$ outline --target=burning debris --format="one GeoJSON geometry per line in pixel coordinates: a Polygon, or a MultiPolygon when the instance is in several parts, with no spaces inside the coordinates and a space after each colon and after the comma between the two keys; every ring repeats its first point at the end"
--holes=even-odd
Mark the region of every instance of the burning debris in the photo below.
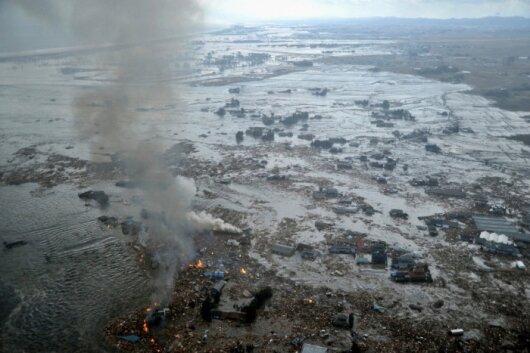
{"type": "Polygon", "coordinates": [[[207,268],[207,265],[200,259],[195,263],[193,263],[189,264],[189,267],[192,268],[202,270],[207,268]]]}
{"type": "MultiPolygon", "coordinates": [[[[393,302],[380,293],[375,296],[364,291],[347,294],[323,288],[307,287],[276,276],[248,257],[241,247],[234,250],[238,255],[228,262],[225,256],[213,254],[228,252],[230,248],[222,237],[215,237],[208,244],[208,248],[201,250],[202,256],[189,264],[178,274],[176,288],[168,305],[170,311],[179,315],[166,316],[165,323],[157,326],[149,326],[145,308],[128,319],[125,324],[110,327],[108,335],[112,342],[124,341],[119,336],[136,335],[141,339],[127,348],[136,352],[148,350],[155,353],[157,349],[176,352],[229,350],[234,347],[252,344],[258,350],[269,348],[271,339],[278,345],[276,351],[288,351],[295,339],[302,336],[316,339],[337,350],[345,345],[352,346],[352,339],[340,339],[340,332],[348,332],[354,327],[356,335],[367,330],[380,330],[382,325],[386,327],[385,334],[392,338],[392,347],[409,347],[409,337],[418,332],[424,337],[432,337],[433,342],[421,341],[420,348],[445,346],[444,340],[448,328],[429,319],[419,325],[394,316],[402,309],[419,308],[424,312],[427,305],[404,303],[400,300],[393,302]],[[274,322],[285,328],[286,335],[264,334],[271,330],[270,322],[274,322]],[[222,278],[205,276],[210,268],[224,270],[222,278]],[[271,289],[256,290],[264,284],[269,284],[274,290],[274,298],[270,297],[271,289]],[[225,333],[227,328],[237,336],[237,341],[225,333]],[[254,332],[261,332],[248,335],[248,325],[252,325],[254,332]],[[353,312],[360,317],[354,326],[353,312]],[[218,256],[225,259],[223,268],[218,260],[218,256]],[[223,325],[211,322],[222,319],[223,325]],[[420,325],[429,325],[426,332],[420,325]],[[250,271],[254,274],[262,273],[258,276],[251,276],[250,271]],[[239,299],[252,297],[251,292],[255,293],[252,299],[239,299]],[[270,306],[263,305],[270,300],[270,306]],[[206,263],[212,265],[205,269],[206,263]],[[408,324],[413,326],[409,331],[408,324]],[[337,307],[341,309],[337,315],[337,307]]],[[[367,337],[353,340],[362,347],[378,347],[382,343],[367,337]]],[[[373,251],[378,243],[367,245],[360,242],[357,247],[365,251],[373,251]]],[[[444,305],[435,301],[432,305],[440,310],[444,305]]],[[[423,271],[411,269],[415,274],[423,271]]],[[[385,343],[386,348],[391,343],[385,343]]]]}
{"type": "MultiPolygon", "coordinates": [[[[340,88],[332,81],[319,83],[330,87],[312,89],[302,82],[281,92],[259,76],[261,70],[252,70],[252,77],[229,77],[223,70],[246,70],[246,60],[274,60],[280,67],[292,58],[227,53],[241,41],[267,47],[258,29],[232,28],[238,39],[226,34],[209,41],[223,49],[205,50],[206,42],[192,43],[185,53],[178,38],[187,34],[190,19],[198,15],[193,1],[170,1],[179,11],[166,19],[165,0],[153,5],[135,0],[120,7],[120,20],[108,37],[112,50],[95,51],[96,61],[105,67],[94,86],[84,87],[74,103],[75,124],[96,158],[111,158],[111,162],[99,165],[76,161],[61,164],[50,154],[46,173],[65,167],[82,168],[96,176],[82,181],[97,181],[102,170],[120,189],[112,197],[99,190],[78,194],[84,201],[110,207],[116,216],[141,210],[139,222],[135,217],[99,216],[99,230],[110,240],[113,235],[136,248],[141,271],[119,272],[143,272],[152,290],[151,305],[112,323],[106,334],[117,349],[138,352],[231,352],[312,350],[319,343],[333,351],[371,351],[394,352],[499,350],[488,339],[513,352],[523,347],[514,337],[528,344],[524,292],[527,279],[524,262],[506,256],[528,257],[528,247],[518,241],[527,235],[517,227],[529,224],[519,213],[528,190],[515,165],[526,152],[507,147],[492,160],[478,159],[476,150],[463,161],[456,157],[460,150],[481,145],[461,135],[465,128],[450,121],[438,126],[436,120],[454,119],[452,104],[462,98],[455,88],[449,99],[421,92],[432,83],[421,81],[422,90],[414,92],[415,80],[407,79],[408,89],[392,99],[385,82],[391,72],[374,79],[369,69],[348,77],[350,70],[326,68],[325,75],[318,75],[327,60],[320,60],[310,73],[316,77],[340,76],[340,88]],[[182,111],[172,94],[173,78],[183,73],[187,80],[206,71],[189,67],[191,52],[202,57],[222,85],[208,89],[208,99],[199,99],[200,90],[193,91],[197,115],[215,121],[216,127],[200,126],[184,132],[175,116],[182,111]],[[495,235],[479,236],[480,230],[497,230],[472,224],[471,215],[450,219],[448,210],[475,208],[484,213],[507,216],[514,229],[509,239],[495,235]],[[499,191],[500,182],[461,181],[456,189],[453,181],[465,170],[506,174],[508,187],[499,191]],[[178,139],[205,137],[198,150],[173,147],[163,152],[170,135],[179,135],[178,139]],[[348,87],[350,78],[369,79],[378,92],[367,92],[365,101],[348,87]],[[356,123],[353,134],[348,117],[354,102],[363,117],[373,118],[374,125],[356,123]],[[447,338],[447,329],[454,326],[466,333],[479,330],[482,342],[474,344],[457,334],[447,338]],[[504,323],[517,323],[517,328],[480,323],[490,315],[500,316],[504,323]],[[503,198],[498,207],[475,205],[483,195],[503,198]],[[160,28],[177,25],[176,38],[160,41],[160,28]],[[436,218],[426,219],[426,227],[416,222],[427,212],[437,212],[436,218]],[[281,116],[265,115],[264,108],[293,113],[281,116]],[[472,272],[476,262],[494,273],[472,272]],[[318,103],[297,106],[301,95],[318,103]],[[496,160],[508,156],[511,160],[506,169],[496,160]],[[253,106],[248,94],[257,97],[264,100],[253,106]],[[417,263],[416,249],[429,264],[417,263]],[[215,112],[222,120],[199,112],[215,112]],[[245,133],[257,139],[243,142],[245,133]],[[338,95],[336,100],[323,98],[328,94],[338,95]],[[449,168],[451,173],[439,172],[438,167],[449,168]],[[252,31],[252,37],[244,39],[245,31],[252,31]],[[358,318],[354,331],[353,311],[358,318]],[[426,231],[439,238],[424,237],[426,231]],[[392,270],[386,268],[390,256],[392,270]],[[419,282],[403,285],[393,282],[419,282]],[[267,98],[266,91],[277,94],[267,98]]],[[[90,27],[86,37],[101,38],[99,17],[109,21],[108,12],[87,17],[80,10],[81,21],[75,26],[90,27]]],[[[16,163],[45,158],[44,147],[18,150],[16,163]]],[[[76,69],[62,68],[61,73],[72,75],[76,69]]],[[[25,242],[3,243],[9,249],[25,242]]],[[[275,36],[272,45],[281,45],[281,36],[275,36]]],[[[303,75],[304,64],[293,75],[303,75]]],[[[66,276],[77,274],[66,267],[66,276]]],[[[312,43],[310,50],[325,45],[312,43]]]]}
{"type": "Polygon", "coordinates": [[[149,328],[155,327],[160,325],[165,319],[169,317],[170,312],[170,308],[166,308],[160,309],[156,304],[151,308],[146,309],[146,316],[144,320],[143,328],[144,332],[148,332],[149,328]]]}
{"type": "Polygon", "coordinates": [[[303,304],[308,305],[315,305],[317,302],[316,298],[312,296],[307,298],[306,297],[303,301],[303,304]]]}

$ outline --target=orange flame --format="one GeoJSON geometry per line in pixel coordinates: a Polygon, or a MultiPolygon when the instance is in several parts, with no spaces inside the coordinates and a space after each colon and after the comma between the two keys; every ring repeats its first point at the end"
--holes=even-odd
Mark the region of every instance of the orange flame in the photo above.
{"type": "Polygon", "coordinates": [[[143,326],[143,331],[144,333],[148,333],[149,331],[149,329],[146,321],[144,321],[143,326]]]}
{"type": "Polygon", "coordinates": [[[195,263],[193,263],[189,265],[189,268],[201,269],[205,269],[207,267],[205,263],[200,259],[195,263]]]}
{"type": "Polygon", "coordinates": [[[315,304],[316,302],[313,298],[309,297],[311,298],[307,298],[306,303],[310,305],[315,304]]]}
{"type": "Polygon", "coordinates": [[[245,275],[249,272],[244,268],[240,268],[240,273],[243,275],[245,275]]]}

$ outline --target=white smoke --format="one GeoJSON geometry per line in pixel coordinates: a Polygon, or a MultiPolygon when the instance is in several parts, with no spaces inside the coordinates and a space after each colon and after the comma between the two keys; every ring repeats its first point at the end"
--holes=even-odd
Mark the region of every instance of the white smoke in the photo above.
{"type": "Polygon", "coordinates": [[[216,218],[209,214],[203,211],[198,213],[194,212],[190,212],[186,215],[188,220],[197,230],[208,230],[212,231],[239,234],[243,233],[241,229],[231,224],[227,223],[223,220],[219,218],[216,218]]]}

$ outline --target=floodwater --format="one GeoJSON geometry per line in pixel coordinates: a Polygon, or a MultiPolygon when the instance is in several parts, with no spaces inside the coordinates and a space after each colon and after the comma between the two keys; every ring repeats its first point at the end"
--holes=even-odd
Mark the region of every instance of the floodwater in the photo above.
{"type": "MultiPolygon", "coordinates": [[[[386,175],[390,183],[403,184],[413,175],[425,175],[442,169],[448,180],[459,180],[464,172],[470,181],[485,175],[509,176],[511,172],[527,173],[528,157],[521,144],[501,137],[527,128],[517,114],[493,108],[487,100],[465,94],[469,87],[433,81],[413,76],[373,71],[361,66],[331,66],[320,64],[284,75],[261,79],[260,73],[283,65],[281,55],[290,60],[319,58],[323,51],[311,49],[277,48],[224,41],[224,36],[211,35],[197,56],[212,50],[225,53],[272,52],[274,56],[260,67],[239,67],[211,73],[207,66],[185,79],[194,85],[173,83],[179,98],[174,101],[152,101],[152,108],[138,113],[134,132],[146,140],[156,139],[164,148],[185,140],[193,142],[197,150],[194,157],[216,163],[231,153],[243,153],[223,150],[223,146],[235,147],[235,132],[262,125],[260,114],[288,115],[298,110],[324,116],[321,120],[309,120],[306,133],[314,133],[318,138],[339,137],[360,142],[360,147],[345,146],[343,154],[336,156],[327,153],[290,156],[268,150],[266,172],[275,167],[282,169],[295,165],[288,173],[301,182],[288,192],[251,179],[223,187],[217,186],[221,206],[248,212],[252,226],[273,232],[284,216],[296,219],[301,229],[294,240],[318,245],[324,238],[312,228],[316,217],[335,222],[341,227],[369,233],[369,237],[414,251],[421,247],[413,238],[421,237],[414,224],[396,224],[388,215],[388,210],[399,206],[415,217],[445,211],[445,205],[426,199],[421,193],[414,201],[403,197],[411,188],[404,187],[397,196],[384,195],[372,179],[380,172],[366,171],[352,177],[320,167],[350,157],[354,168],[363,169],[358,157],[378,149],[391,148],[395,157],[410,164],[409,171],[386,175]],[[417,122],[398,121],[395,128],[406,134],[420,128],[429,128],[434,134],[431,140],[449,152],[442,155],[426,155],[422,143],[401,142],[375,147],[368,142],[372,138],[390,138],[392,130],[377,129],[371,123],[370,111],[356,105],[353,101],[366,99],[377,104],[388,99],[393,106],[409,110],[416,118],[417,122]],[[349,218],[336,215],[322,205],[306,210],[313,202],[302,191],[307,185],[316,186],[309,178],[329,181],[339,188],[362,196],[379,211],[369,224],[361,214],[349,218]],[[227,92],[230,87],[242,87],[237,97],[244,108],[259,115],[239,118],[228,115],[222,119],[213,113],[231,97],[227,92]],[[472,128],[475,133],[446,136],[439,132],[452,122],[441,116],[440,112],[453,112],[462,127],[472,128]],[[201,80],[233,75],[246,76],[256,74],[256,80],[218,86],[201,86],[201,80]],[[312,95],[310,89],[318,87],[330,89],[326,98],[312,95]],[[486,167],[482,157],[487,154],[492,164],[486,167]]],[[[77,197],[78,187],[68,184],[42,190],[36,185],[0,186],[0,232],[3,241],[26,240],[28,245],[3,251],[0,257],[0,304],[1,348],[7,352],[106,351],[102,329],[114,318],[149,302],[149,279],[137,263],[135,251],[127,244],[128,238],[99,224],[96,217],[105,214],[137,215],[120,204],[123,191],[112,187],[108,184],[90,186],[108,191],[112,196],[110,211],[86,204],[77,197]]],[[[62,74],[59,68],[91,66],[90,58],[69,57],[60,59],[0,64],[0,165],[30,164],[35,161],[14,161],[13,154],[22,147],[35,146],[42,156],[53,153],[86,159],[107,159],[111,152],[104,147],[96,154],[90,147],[90,139],[80,139],[72,106],[75,97],[103,84],[99,71],[81,73],[82,77],[62,74]]],[[[327,272],[293,259],[283,262],[279,274],[310,284],[344,288],[372,288],[386,275],[379,273],[367,274],[365,283],[344,277],[330,280],[327,272]]],[[[344,51],[354,50],[358,55],[391,52],[386,41],[372,42],[341,42],[344,51]]],[[[276,137],[274,144],[289,142],[292,146],[308,145],[307,141],[296,138],[301,126],[286,127],[295,137],[276,137]]],[[[260,146],[262,142],[246,136],[241,148],[260,146]]],[[[268,266],[280,268],[280,263],[261,259],[262,254],[253,253],[268,266]]],[[[294,36],[284,43],[299,39],[282,28],[275,36],[294,36]]],[[[421,297],[421,291],[413,289],[413,297],[421,297]]],[[[199,188],[208,183],[201,179],[199,188]]]]}
{"type": "Polygon", "coordinates": [[[96,218],[103,212],[96,207],[88,206],[75,195],[79,190],[72,186],[62,185],[32,196],[37,187],[34,183],[25,185],[0,187],[1,211],[0,227],[3,241],[26,240],[28,245],[1,251],[0,265],[2,269],[1,286],[2,293],[11,293],[8,298],[2,300],[0,310],[3,314],[2,331],[3,350],[7,352],[28,351],[36,352],[55,351],[104,351],[103,329],[113,317],[126,313],[129,308],[147,304],[149,297],[147,277],[138,270],[134,251],[111,230],[104,229],[96,218]]]}

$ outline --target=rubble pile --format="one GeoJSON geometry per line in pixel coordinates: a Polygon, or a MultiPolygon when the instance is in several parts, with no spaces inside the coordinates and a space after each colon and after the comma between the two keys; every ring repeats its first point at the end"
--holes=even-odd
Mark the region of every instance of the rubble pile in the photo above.
{"type": "MultiPolygon", "coordinates": [[[[356,346],[362,351],[408,352],[445,351],[449,352],[466,350],[492,352],[508,342],[515,349],[526,343],[526,337],[520,333],[529,331],[524,319],[530,317],[526,312],[516,328],[498,327],[484,324],[474,327],[464,318],[447,320],[442,316],[424,314],[425,306],[410,303],[404,298],[392,299],[383,294],[359,290],[345,292],[302,285],[276,275],[248,255],[249,246],[239,242],[244,235],[230,235],[230,239],[222,235],[201,234],[196,238],[196,246],[200,249],[196,262],[180,268],[171,301],[163,304],[169,310],[158,325],[146,324],[146,311],[163,306],[153,303],[111,323],[105,331],[108,340],[121,351],[138,352],[294,352],[299,350],[303,342],[315,342],[326,347],[345,352],[356,346]],[[271,292],[256,308],[253,320],[247,319],[245,306],[250,304],[254,295],[259,295],[261,289],[269,287],[271,292]],[[480,337],[449,336],[448,332],[456,327],[463,327],[465,331],[476,329],[480,337]],[[209,312],[212,317],[204,318],[203,303],[216,289],[219,294],[209,312]],[[338,315],[353,315],[353,328],[338,326],[333,324],[338,315]],[[480,338],[489,333],[494,334],[486,339],[480,338]]],[[[487,311],[521,318],[522,297],[517,299],[504,293],[492,297],[490,292],[481,292],[481,286],[468,287],[474,294],[475,305],[485,306],[487,311]]],[[[443,263],[452,263],[455,274],[470,265],[470,259],[457,265],[456,260],[462,259],[462,250],[456,252],[443,263]]],[[[433,301],[431,310],[447,311],[443,300],[433,301]]],[[[285,219],[282,223],[285,232],[297,226],[293,219],[285,219]]],[[[219,208],[210,212],[218,215],[231,216],[229,211],[219,208]]],[[[242,225],[243,216],[232,215],[232,222],[242,225]]],[[[447,251],[443,248],[438,256],[448,256],[447,251]]]]}

